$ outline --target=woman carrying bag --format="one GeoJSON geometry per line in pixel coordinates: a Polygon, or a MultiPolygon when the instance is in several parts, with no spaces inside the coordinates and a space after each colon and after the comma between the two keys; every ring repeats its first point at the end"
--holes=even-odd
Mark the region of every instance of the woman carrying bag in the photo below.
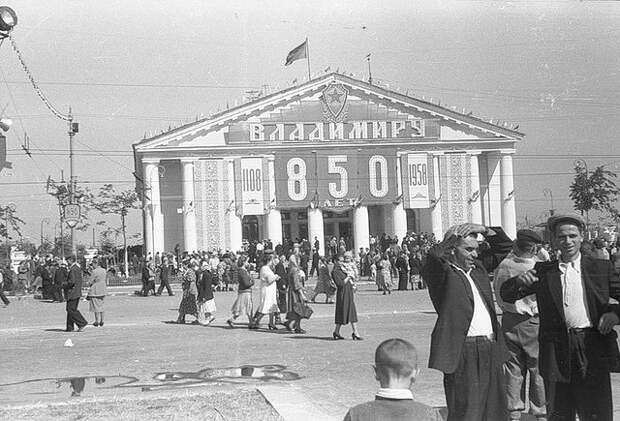
{"type": "Polygon", "coordinates": [[[304,273],[300,268],[300,264],[298,254],[292,254],[289,259],[288,293],[287,300],[287,320],[284,324],[287,330],[302,334],[307,332],[301,328],[301,319],[310,317],[312,313],[312,309],[307,304],[307,299],[305,295],[303,286],[304,282],[304,273]]]}

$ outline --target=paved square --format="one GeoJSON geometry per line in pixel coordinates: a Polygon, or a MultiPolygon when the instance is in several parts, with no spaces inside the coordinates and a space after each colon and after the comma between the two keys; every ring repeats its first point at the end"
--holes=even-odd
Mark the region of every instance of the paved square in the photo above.
{"type": "MultiPolygon", "coordinates": [[[[372,369],[375,348],[383,339],[399,337],[412,341],[418,349],[421,369],[414,391],[416,399],[435,406],[444,406],[442,375],[434,370],[426,369],[431,332],[436,317],[426,291],[397,292],[384,296],[370,285],[364,285],[355,296],[363,342],[350,340],[350,327],[342,327],[346,341],[332,341],[334,305],[314,304],[315,314],[302,326],[309,332],[304,335],[290,334],[283,329],[273,333],[266,330],[250,331],[242,324],[231,330],[225,323],[235,296],[233,292],[216,292],[217,320],[209,328],[191,324],[179,325],[168,323],[176,318],[180,296],[141,297],[131,295],[131,289],[109,289],[113,295],[106,297],[105,327],[96,328],[91,325],[82,333],[64,333],[65,313],[64,304],[50,303],[26,298],[19,300],[13,297],[11,305],[0,310],[0,341],[3,345],[1,393],[4,405],[55,401],[71,399],[72,387],[71,378],[86,377],[81,397],[146,396],[173,389],[201,387],[216,391],[278,384],[294,386],[325,412],[341,419],[349,406],[372,398],[377,387],[372,369]],[[73,347],[64,347],[66,339],[72,339],[73,347]]],[[[620,392],[620,375],[614,374],[612,378],[615,397],[620,392]]],[[[80,302],[80,309],[91,324],[93,320],[86,303],[80,302]]],[[[620,399],[615,399],[614,408],[620,418],[620,399]]]]}

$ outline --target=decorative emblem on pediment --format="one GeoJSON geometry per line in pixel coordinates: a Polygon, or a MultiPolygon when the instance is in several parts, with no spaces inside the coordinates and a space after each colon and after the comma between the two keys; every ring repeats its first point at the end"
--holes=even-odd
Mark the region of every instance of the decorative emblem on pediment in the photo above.
{"type": "Polygon", "coordinates": [[[323,116],[326,121],[336,123],[345,121],[348,107],[347,100],[349,92],[342,84],[332,83],[323,90],[320,98],[323,109],[323,116]]]}

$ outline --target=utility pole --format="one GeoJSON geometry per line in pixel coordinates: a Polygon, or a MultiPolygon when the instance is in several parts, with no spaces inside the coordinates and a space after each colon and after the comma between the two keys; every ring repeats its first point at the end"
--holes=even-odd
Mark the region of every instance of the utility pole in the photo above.
{"type": "MultiPolygon", "coordinates": [[[[71,205],[75,205],[75,191],[76,185],[74,171],[74,162],[73,143],[75,134],[79,132],[79,127],[78,123],[73,121],[73,118],[71,108],[69,108],[69,112],[67,118],[69,129],[68,133],[69,135],[69,149],[70,167],[69,190],[69,202],[71,205]]],[[[77,221],[72,221],[70,225],[71,235],[71,253],[75,256],[74,228],[78,221],[81,215],[77,215],[77,221]]]]}

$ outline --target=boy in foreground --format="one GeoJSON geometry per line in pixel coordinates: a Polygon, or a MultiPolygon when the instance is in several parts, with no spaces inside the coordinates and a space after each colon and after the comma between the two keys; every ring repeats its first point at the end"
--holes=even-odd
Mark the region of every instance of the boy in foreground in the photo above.
{"type": "Polygon", "coordinates": [[[394,338],[382,342],[377,348],[375,354],[375,376],[380,385],[374,401],[363,403],[352,407],[345,416],[344,421],[380,421],[384,420],[403,421],[408,420],[431,421],[438,421],[442,419],[438,411],[431,407],[418,402],[414,401],[411,388],[419,371],[417,365],[417,351],[411,343],[402,339],[394,338]]]}

